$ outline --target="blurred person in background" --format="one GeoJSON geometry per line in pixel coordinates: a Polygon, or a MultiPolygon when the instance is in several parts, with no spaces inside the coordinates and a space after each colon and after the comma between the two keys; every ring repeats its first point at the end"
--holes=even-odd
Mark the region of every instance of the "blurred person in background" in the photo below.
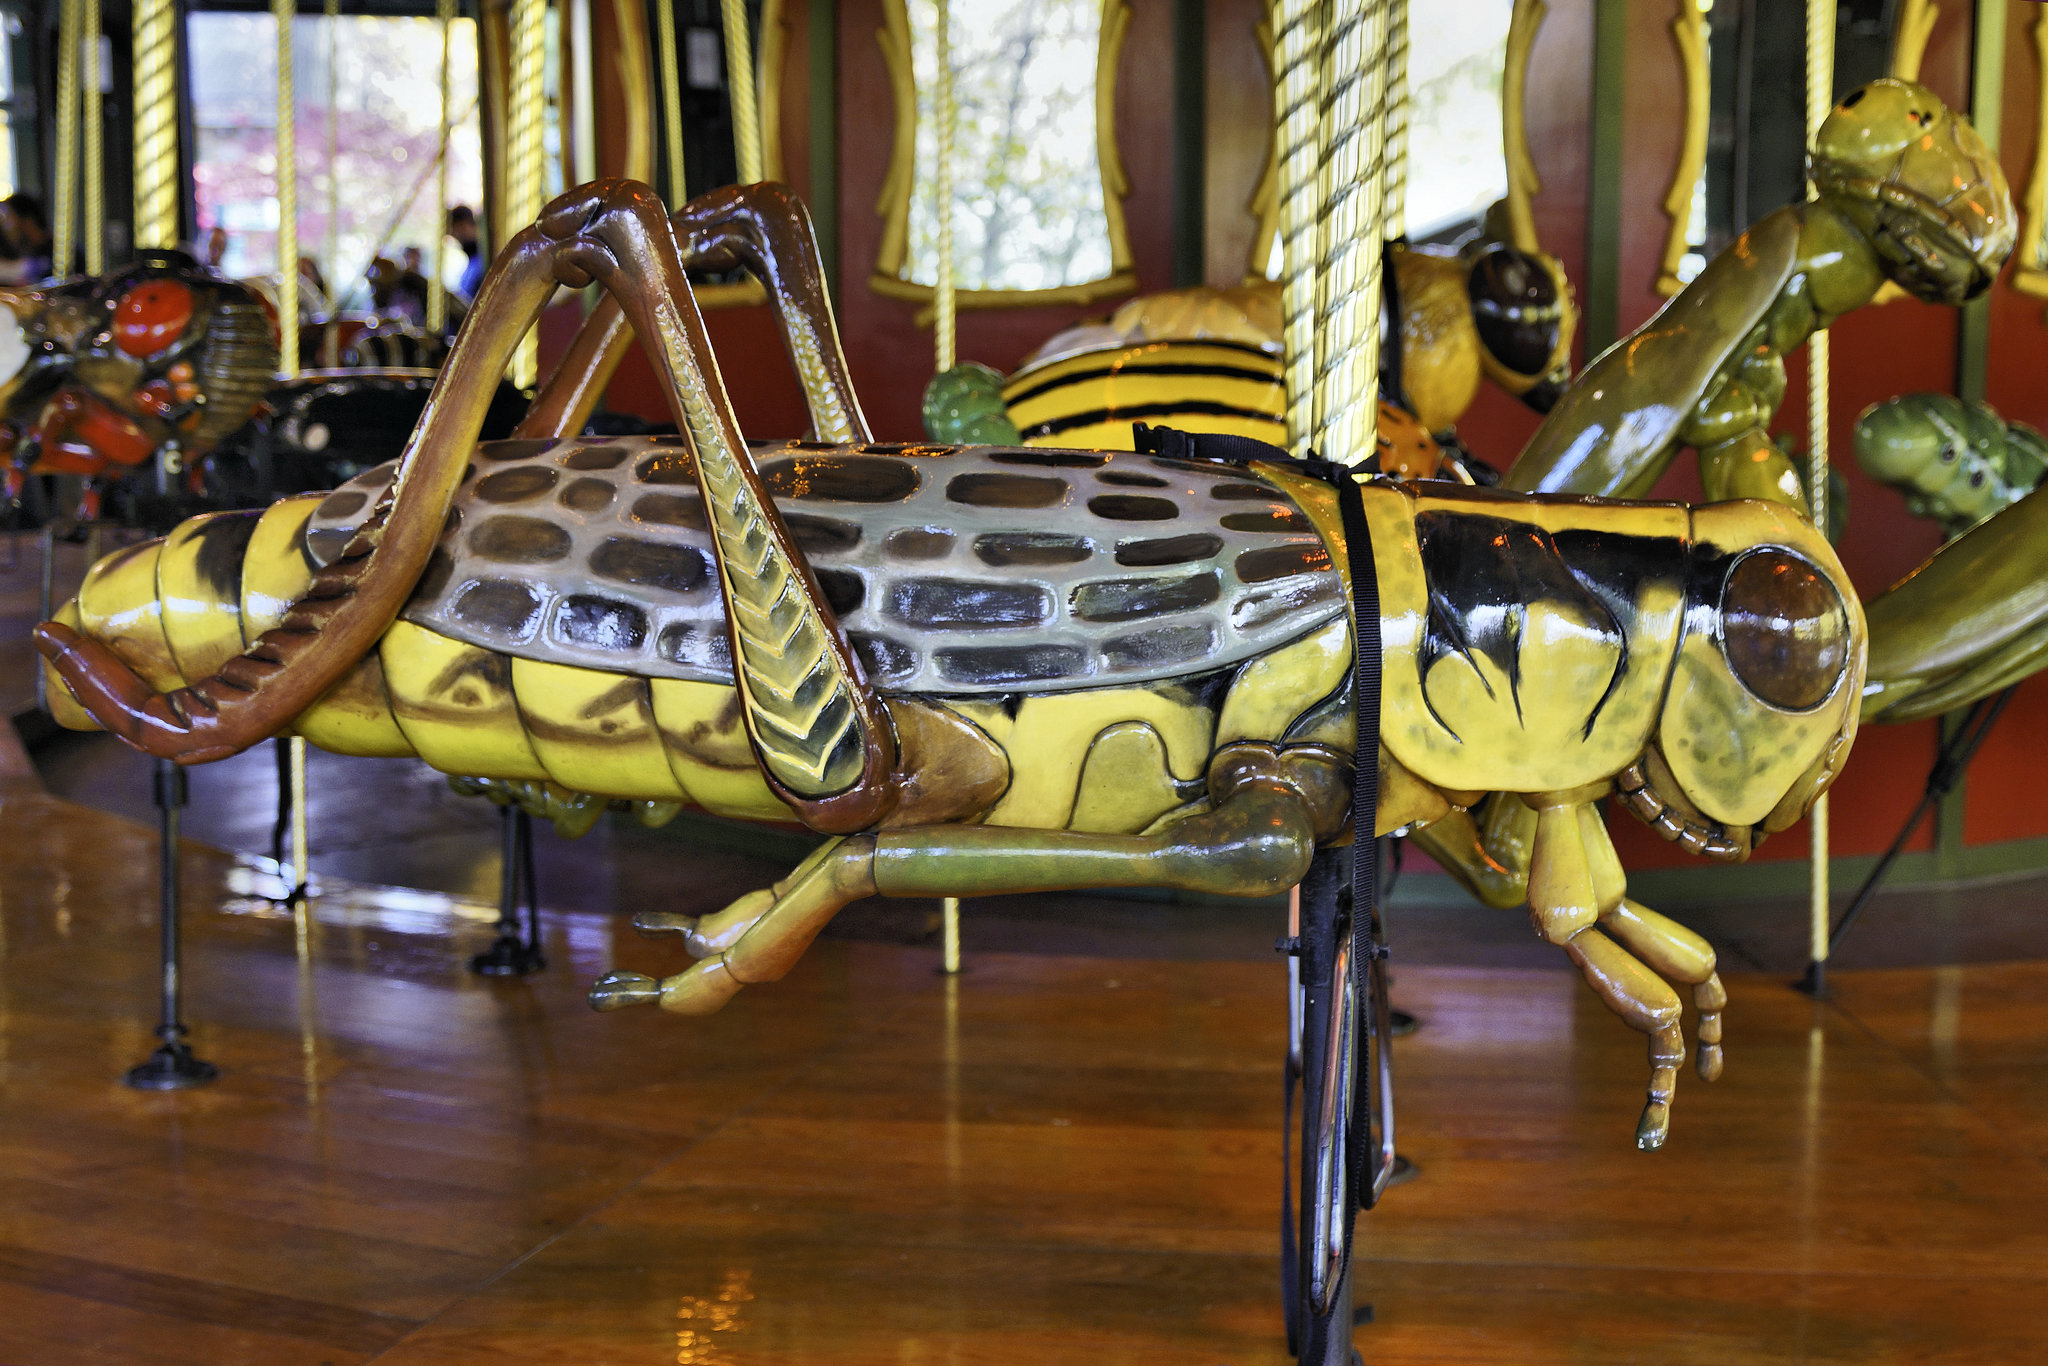
{"type": "Polygon", "coordinates": [[[9,259],[0,259],[0,283],[33,283],[52,275],[51,236],[41,200],[30,193],[18,192],[0,201],[0,237],[4,237],[9,259]]]}
{"type": "Polygon", "coordinates": [[[477,221],[473,210],[468,205],[456,205],[449,210],[446,228],[447,234],[458,243],[468,258],[459,282],[454,291],[465,304],[473,300],[489,262],[483,253],[477,221]]]}

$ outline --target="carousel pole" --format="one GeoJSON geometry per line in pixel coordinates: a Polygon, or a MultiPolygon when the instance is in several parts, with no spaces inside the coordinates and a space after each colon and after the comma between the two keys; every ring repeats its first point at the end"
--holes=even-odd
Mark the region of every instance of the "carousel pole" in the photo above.
{"type": "MultiPolygon", "coordinates": [[[[508,147],[503,235],[505,240],[537,219],[544,194],[544,81],[546,0],[512,0],[509,17],[511,60],[507,141],[508,147]]],[[[537,334],[530,327],[515,349],[510,378],[521,389],[532,389],[537,382],[537,334]]]]}
{"type": "MultiPolygon", "coordinates": [[[[1828,330],[1816,330],[1808,341],[1808,440],[1810,465],[1808,495],[1815,527],[1826,537],[1828,524],[1830,347],[1828,330]]],[[[1826,996],[1831,920],[1829,874],[1830,829],[1828,796],[1824,792],[1813,804],[1810,814],[1811,845],[1809,901],[1810,927],[1810,963],[1800,988],[1817,997],[1826,996]]],[[[1807,65],[1806,132],[1809,147],[1833,105],[1836,11],[1836,0],[1807,0],[1807,65]]],[[[1809,185],[1809,197],[1816,197],[1818,189],[1809,185]]]]}
{"type": "MultiPolygon", "coordinates": [[[[944,374],[957,364],[957,302],[954,267],[953,161],[957,112],[950,48],[949,13],[951,0],[937,0],[935,7],[935,99],[937,126],[935,132],[934,201],[937,224],[937,261],[933,302],[936,373],[944,374]]],[[[941,899],[942,941],[942,971],[949,975],[961,972],[960,931],[960,898],[949,896],[941,899]]]]}
{"type": "Polygon", "coordinates": [[[1385,58],[1386,72],[1386,99],[1382,235],[1385,241],[1403,241],[1406,234],[1405,206],[1408,174],[1410,25],[1409,20],[1409,0],[1390,0],[1385,58]]]}
{"type": "Polygon", "coordinates": [[[132,34],[134,121],[134,244],[137,249],[172,249],[179,243],[179,162],[176,80],[178,65],[177,0],[134,0],[132,34]]]}
{"type": "Polygon", "coordinates": [[[658,40],[660,48],[660,73],[664,134],[667,152],[668,201],[679,206],[688,199],[681,105],[681,86],[674,14],[675,0],[655,0],[658,40]]]}
{"type": "Polygon", "coordinates": [[[722,0],[722,17],[727,64],[730,106],[739,182],[743,184],[759,183],[764,174],[752,42],[745,0],[722,0]]]}
{"type": "MultiPolygon", "coordinates": [[[[544,161],[544,24],[547,0],[512,0],[510,15],[511,80],[508,95],[508,148],[502,234],[505,240],[537,218],[542,204],[544,161]]],[[[493,944],[470,959],[471,971],[490,976],[523,976],[546,967],[539,935],[537,896],[533,885],[531,819],[512,802],[501,808],[500,912],[493,944]],[[522,895],[527,904],[527,935],[521,937],[519,912],[522,895]]],[[[530,327],[515,352],[510,377],[520,388],[533,388],[537,378],[537,335],[530,327]]]]}
{"type": "MultiPolygon", "coordinates": [[[[326,263],[325,270],[331,292],[334,282],[340,278],[339,191],[338,160],[338,74],[337,67],[340,21],[339,0],[326,0],[323,11],[323,31],[325,39],[325,102],[323,163],[326,174],[326,210],[321,254],[326,263]]],[[[331,321],[326,330],[332,332],[331,321]]],[[[323,363],[325,346],[323,338],[323,363]]]]}
{"type": "Polygon", "coordinates": [[[105,269],[104,192],[104,102],[102,97],[100,55],[101,13],[99,0],[83,0],[81,7],[80,80],[83,122],[82,240],[85,274],[99,276],[105,269]]]}
{"type": "MultiPolygon", "coordinates": [[[[178,50],[176,0],[136,0],[133,12],[134,110],[134,242],[137,249],[170,248],[178,242],[179,166],[175,78],[178,50]]],[[[132,1088],[156,1091],[184,1089],[208,1083],[218,1076],[218,1067],[197,1057],[188,1044],[181,1010],[179,832],[188,792],[185,771],[171,760],[156,760],[152,795],[159,814],[160,932],[160,1021],[155,1031],[160,1044],[148,1059],[125,1074],[124,1082],[132,1088]]]]}
{"type": "Polygon", "coordinates": [[[1279,225],[1282,253],[1283,352],[1288,446],[1295,455],[1303,454],[1313,433],[1315,396],[1315,225],[1316,167],[1320,158],[1319,71],[1322,7],[1316,0],[1277,0],[1274,17],[1279,225]]]}
{"type": "MultiPolygon", "coordinates": [[[[299,300],[298,175],[296,153],[296,106],[293,34],[297,0],[272,0],[277,29],[276,156],[279,217],[277,248],[279,279],[277,300],[280,338],[279,372],[285,379],[297,375],[299,367],[299,300]]],[[[304,738],[295,735],[278,741],[284,748],[285,791],[280,800],[290,803],[291,875],[286,879],[287,899],[295,908],[303,905],[309,883],[304,738]]]]}
{"type": "Polygon", "coordinates": [[[1324,458],[1356,465],[1375,453],[1386,171],[1385,167],[1388,64],[1380,59],[1386,50],[1391,6],[1387,0],[1353,0],[1333,7],[1323,80],[1321,119],[1326,143],[1318,180],[1314,410],[1314,446],[1324,458]]]}
{"type": "Polygon", "coordinates": [[[448,305],[445,275],[449,200],[448,177],[448,150],[451,139],[450,113],[452,28],[456,17],[456,0],[437,0],[436,14],[440,30],[441,56],[439,79],[439,101],[440,155],[437,168],[436,223],[427,305],[427,329],[433,336],[445,337],[448,330],[448,305]]]}
{"type": "Polygon", "coordinates": [[[79,62],[84,0],[61,0],[57,68],[57,105],[52,206],[52,275],[60,279],[69,277],[79,241],[76,209],[80,162],[79,62]]]}

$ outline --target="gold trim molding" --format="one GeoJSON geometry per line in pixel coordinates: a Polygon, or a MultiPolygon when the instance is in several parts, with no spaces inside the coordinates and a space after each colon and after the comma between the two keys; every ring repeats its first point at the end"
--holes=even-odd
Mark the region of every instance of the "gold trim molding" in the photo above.
{"type": "Polygon", "coordinates": [[[1679,0],[1679,12],[1672,22],[1672,31],[1683,71],[1686,99],[1682,141],[1672,180],[1662,206],[1670,220],[1656,284],[1657,291],[1664,296],[1676,295],[1685,285],[1677,273],[1691,245],[1688,233],[1693,198],[1704,166],[1710,107],[1706,17],[1699,0],[1679,0]]]}

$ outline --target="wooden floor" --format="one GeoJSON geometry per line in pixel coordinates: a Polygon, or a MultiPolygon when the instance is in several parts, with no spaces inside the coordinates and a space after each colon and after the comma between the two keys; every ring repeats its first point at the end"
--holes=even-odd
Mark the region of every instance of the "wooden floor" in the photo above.
{"type": "MultiPolygon", "coordinates": [[[[188,980],[196,1044],[226,1072],[211,1089],[168,1097],[130,1093],[114,1079],[149,1050],[154,951],[153,840],[145,829],[46,797],[16,794],[0,818],[0,1364],[87,1363],[833,1363],[1282,1363],[1274,1264],[1282,1001],[1278,965],[984,954],[948,981],[925,949],[827,941],[782,985],[753,989],[712,1020],[589,1013],[582,990],[605,967],[673,968],[675,957],[596,914],[549,918],[550,970],[532,981],[479,982],[459,965],[486,937],[481,908],[447,900],[332,896],[300,942],[293,920],[221,903],[233,869],[222,855],[190,851],[188,980]]],[[[1564,971],[1409,969],[1396,994],[1426,1025],[1400,1048],[1401,1145],[1424,1172],[1363,1222],[1365,1291],[1378,1317],[1357,1336],[1367,1363],[2034,1363],[2048,1360],[2048,963],[1845,974],[1835,1004],[1817,1008],[1767,977],[1732,980],[1727,1077],[1715,1087],[1683,1080],[1670,1148],[1650,1157],[1630,1149],[1645,1050],[1564,971]]]]}

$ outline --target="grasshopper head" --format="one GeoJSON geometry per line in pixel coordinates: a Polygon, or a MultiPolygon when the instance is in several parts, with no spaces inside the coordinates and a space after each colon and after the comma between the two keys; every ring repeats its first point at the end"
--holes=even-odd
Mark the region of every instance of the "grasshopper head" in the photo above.
{"type": "Polygon", "coordinates": [[[1771,503],[1735,502],[1699,508],[1693,514],[1692,568],[1677,655],[1655,740],[1618,784],[1628,806],[1667,837],[1712,856],[1739,860],[1761,835],[1786,828],[1800,818],[1838,773],[1855,733],[1868,638],[1861,607],[1831,547],[1792,510],[1771,503]]]}

